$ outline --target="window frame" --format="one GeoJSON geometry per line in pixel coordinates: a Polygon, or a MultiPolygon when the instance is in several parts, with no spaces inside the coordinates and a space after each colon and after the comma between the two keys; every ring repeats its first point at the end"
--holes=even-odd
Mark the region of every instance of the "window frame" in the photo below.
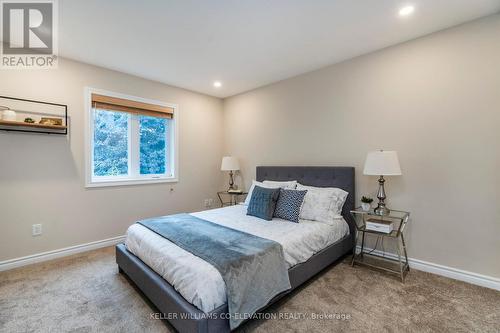
{"type": "Polygon", "coordinates": [[[85,95],[85,187],[99,187],[133,185],[178,182],[178,135],[179,109],[177,104],[168,103],[160,101],[122,94],[89,87],[85,87],[84,97],[85,95]],[[165,162],[170,164],[170,170],[166,169],[171,175],[158,174],[156,175],[140,175],[140,155],[139,130],[139,123],[138,116],[130,114],[128,115],[129,119],[128,134],[129,138],[128,147],[128,165],[129,175],[125,176],[94,176],[93,153],[94,155],[94,115],[92,103],[92,93],[102,95],[162,106],[174,108],[174,114],[171,120],[169,118],[169,125],[167,131],[167,157],[165,162]],[[133,174],[136,169],[139,174],[133,174]],[[136,154],[132,155],[133,150],[136,154]]]}

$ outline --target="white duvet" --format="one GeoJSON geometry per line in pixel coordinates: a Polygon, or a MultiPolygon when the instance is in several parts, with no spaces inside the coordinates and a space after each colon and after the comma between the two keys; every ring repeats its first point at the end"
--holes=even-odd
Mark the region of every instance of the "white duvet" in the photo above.
{"type": "MultiPolygon", "coordinates": [[[[125,243],[128,250],[138,257],[152,269],[167,281],[189,302],[204,312],[209,312],[226,303],[226,295],[225,284],[219,272],[210,264],[139,224],[134,224],[128,229],[125,243]]],[[[313,255],[333,243],[339,240],[349,233],[348,224],[342,219],[336,219],[329,223],[302,220],[298,223],[277,219],[269,221],[246,215],[247,205],[237,205],[228,207],[198,212],[190,214],[205,220],[278,242],[282,245],[286,262],[288,268],[306,261],[313,255]]]]}

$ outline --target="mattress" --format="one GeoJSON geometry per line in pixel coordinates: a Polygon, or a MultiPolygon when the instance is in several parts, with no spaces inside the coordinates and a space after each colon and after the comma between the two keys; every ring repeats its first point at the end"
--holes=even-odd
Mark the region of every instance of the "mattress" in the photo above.
{"type": "MultiPolygon", "coordinates": [[[[207,262],[176,245],[139,224],[133,224],[127,231],[125,244],[128,250],[139,258],[174,287],[186,300],[201,310],[207,313],[226,303],[226,295],[225,284],[218,270],[207,262]]],[[[329,223],[301,220],[299,224],[277,218],[269,221],[246,215],[247,205],[237,205],[223,208],[192,213],[191,215],[211,222],[278,242],[282,245],[287,268],[292,267],[307,260],[316,253],[346,236],[349,232],[349,227],[344,219],[336,219],[329,223]]]]}

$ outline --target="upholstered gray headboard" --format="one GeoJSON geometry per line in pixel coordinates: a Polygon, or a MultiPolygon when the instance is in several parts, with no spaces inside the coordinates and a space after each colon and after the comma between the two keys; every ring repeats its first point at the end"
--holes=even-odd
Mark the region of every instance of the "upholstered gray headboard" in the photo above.
{"type": "Polygon", "coordinates": [[[355,208],[355,176],[354,167],[335,167],[283,166],[258,166],[256,169],[256,177],[257,181],[271,180],[278,181],[296,180],[300,183],[304,185],[319,187],[335,187],[340,188],[348,192],[349,194],[343,207],[342,214],[344,218],[349,224],[351,234],[354,234],[354,230],[355,226],[352,217],[349,212],[355,208]]]}

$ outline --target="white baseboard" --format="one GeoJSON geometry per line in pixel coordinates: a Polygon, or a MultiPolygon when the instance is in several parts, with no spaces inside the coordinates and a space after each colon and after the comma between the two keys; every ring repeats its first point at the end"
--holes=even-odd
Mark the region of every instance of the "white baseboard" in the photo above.
{"type": "MultiPolygon", "coordinates": [[[[125,236],[118,236],[111,238],[102,240],[55,250],[3,261],[0,262],[0,271],[3,271],[27,265],[46,261],[71,255],[117,244],[124,241],[125,236]]],[[[424,261],[419,259],[409,258],[409,263],[411,268],[466,282],[500,291],[500,279],[450,267],[424,261]]],[[[384,255],[388,258],[397,259],[397,255],[392,253],[375,250],[372,252],[378,255],[384,255]]],[[[371,251],[374,249],[369,248],[365,248],[366,251],[371,251]]],[[[361,246],[357,246],[358,252],[361,246]]]]}
{"type": "MultiPolygon", "coordinates": [[[[427,272],[446,277],[458,280],[488,288],[494,289],[500,291],[500,279],[493,277],[475,273],[450,267],[412,258],[408,258],[410,268],[427,272]]],[[[385,255],[385,257],[392,259],[398,259],[397,254],[386,252],[365,247],[365,251],[373,251],[374,254],[381,255],[385,255]]],[[[360,247],[358,244],[357,250],[359,253],[360,247]]]]}
{"type": "Polygon", "coordinates": [[[31,255],[23,257],[8,260],[4,261],[0,261],[0,271],[3,271],[27,265],[46,261],[79,253],[88,251],[108,246],[112,246],[124,241],[125,236],[118,236],[111,238],[102,240],[78,245],[55,250],[31,255]]]}

